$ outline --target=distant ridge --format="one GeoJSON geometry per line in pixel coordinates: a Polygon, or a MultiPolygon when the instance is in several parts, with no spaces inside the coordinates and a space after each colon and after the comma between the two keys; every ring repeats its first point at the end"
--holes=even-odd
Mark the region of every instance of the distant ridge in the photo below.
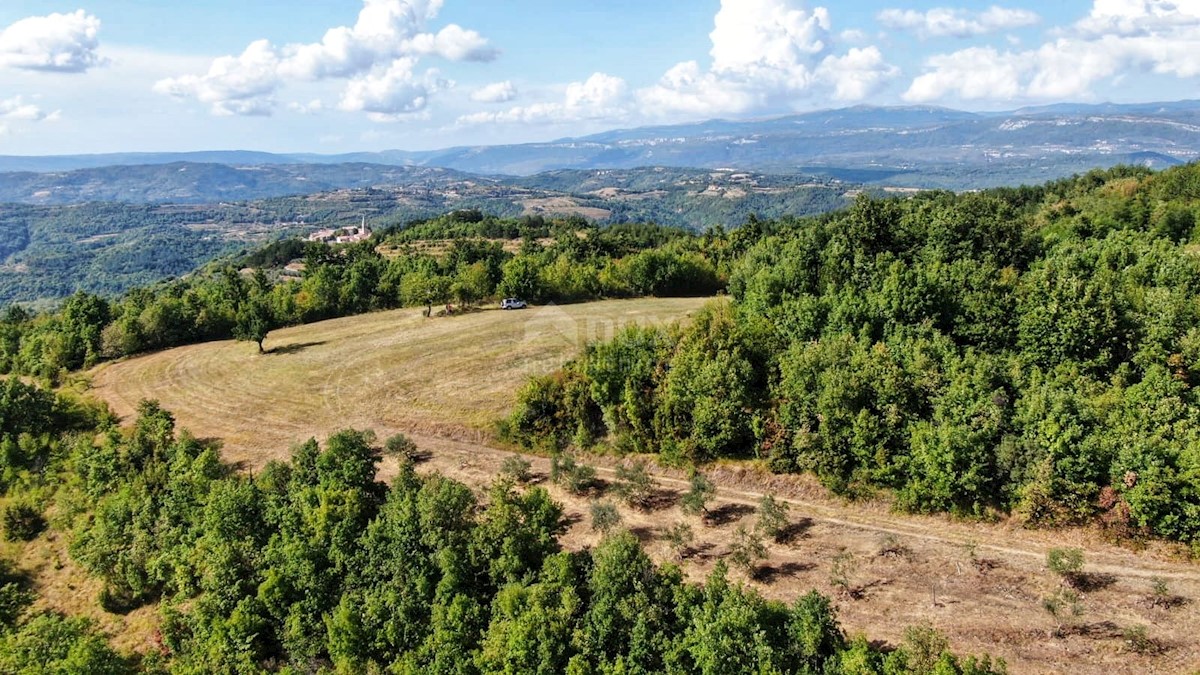
{"type": "MultiPolygon", "coordinates": [[[[891,185],[961,189],[1036,182],[1124,162],[1136,162],[1159,168],[1200,158],[1200,100],[1130,104],[1058,104],[1001,112],[967,112],[931,106],[857,106],[763,119],[725,120],[614,130],[582,137],[513,145],[458,147],[416,152],[393,150],[327,155],[232,151],[116,154],[43,157],[0,156],[0,172],[59,172],[117,166],[187,163],[241,166],[366,164],[399,167],[437,167],[484,175],[526,176],[561,169],[628,169],[648,166],[722,168],[786,174],[818,169],[827,175],[879,175],[891,185]]],[[[0,175],[0,183],[14,178],[0,175]]]]}

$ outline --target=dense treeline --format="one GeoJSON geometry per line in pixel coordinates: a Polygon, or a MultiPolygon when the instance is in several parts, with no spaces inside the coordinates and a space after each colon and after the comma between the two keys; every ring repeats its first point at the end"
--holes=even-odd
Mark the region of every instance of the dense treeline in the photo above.
{"type": "Polygon", "coordinates": [[[0,670],[6,672],[171,673],[342,672],[452,673],[899,673],[914,672],[965,673],[1003,672],[1003,664],[925,652],[917,642],[886,654],[862,638],[846,639],[829,600],[813,591],[786,607],[730,581],[722,564],[703,586],[686,583],[678,567],[653,564],[630,533],[613,533],[593,550],[563,552],[557,538],[564,528],[563,509],[542,489],[499,479],[481,497],[466,486],[437,475],[419,476],[406,461],[389,485],[376,480],[381,451],[370,433],[346,431],[295,447],[290,463],[274,462],[253,476],[237,473],[221,463],[215,450],[176,428],[171,414],[145,401],[132,428],[121,432],[106,417],[9,378],[0,389],[0,442],[37,446],[31,454],[4,453],[9,497],[37,513],[54,513],[50,525],[69,538],[71,557],[105,584],[98,600],[106,610],[119,612],[156,602],[161,622],[155,651],[125,657],[114,652],[89,622],[33,609],[29,586],[11,566],[0,568],[0,670]]]}
{"type": "Polygon", "coordinates": [[[369,242],[339,246],[280,241],[249,256],[242,262],[258,266],[243,273],[230,266],[158,286],[138,288],[115,301],[81,292],[69,297],[59,312],[35,315],[14,305],[0,316],[0,373],[15,373],[55,380],[66,372],[112,358],[189,343],[234,337],[260,342],[274,328],[390,308],[451,303],[469,306],[489,298],[515,296],[534,302],[571,302],[601,298],[711,294],[723,288],[737,250],[744,250],[758,231],[753,227],[728,234],[717,229],[702,236],[682,230],[651,225],[596,227],[581,219],[550,221],[537,217],[514,220],[499,219],[473,211],[462,211],[406,229],[382,233],[369,242]],[[283,277],[264,268],[286,265],[293,256],[302,256],[306,266],[303,279],[283,277]],[[416,244],[433,240],[446,245],[442,251],[430,251],[416,244]],[[515,253],[504,250],[505,241],[521,244],[515,253]]]}
{"type": "Polygon", "coordinates": [[[1200,552],[1200,271],[1194,251],[1200,207],[1200,165],[1156,173],[1123,167],[1038,187],[959,195],[931,193],[904,200],[860,199],[849,211],[783,228],[757,243],[734,265],[729,281],[732,304],[718,302],[684,329],[629,329],[559,373],[530,383],[507,431],[524,443],[589,446],[600,441],[678,461],[704,462],[722,457],[759,457],[779,472],[811,472],[838,493],[853,495],[889,489],[902,509],[979,515],[1013,511],[1042,526],[1099,518],[1117,538],[1152,535],[1191,543],[1200,552]]]}

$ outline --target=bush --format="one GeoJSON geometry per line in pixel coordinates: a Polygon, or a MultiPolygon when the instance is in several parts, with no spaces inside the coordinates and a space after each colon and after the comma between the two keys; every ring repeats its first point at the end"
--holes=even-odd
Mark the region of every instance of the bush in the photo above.
{"type": "Polygon", "coordinates": [[[777,542],[781,541],[787,531],[789,505],[776,499],[773,495],[768,494],[761,499],[758,508],[758,514],[757,529],[765,536],[770,537],[777,542]]]}
{"type": "Polygon", "coordinates": [[[680,521],[672,525],[667,531],[667,540],[679,560],[683,559],[693,543],[694,537],[692,529],[688,523],[680,521]]]}
{"type": "Polygon", "coordinates": [[[518,483],[523,484],[529,483],[532,477],[531,470],[531,463],[518,455],[513,455],[506,458],[502,464],[500,471],[501,475],[508,477],[518,483]]]}
{"type": "Polygon", "coordinates": [[[590,507],[591,517],[591,526],[593,530],[606,534],[616,527],[619,526],[622,520],[619,512],[616,506],[610,502],[593,502],[590,507]]]}
{"type": "Polygon", "coordinates": [[[45,529],[46,523],[40,511],[30,503],[18,502],[5,507],[2,516],[5,538],[10,541],[29,541],[35,538],[45,529]]]}
{"type": "Polygon", "coordinates": [[[649,472],[646,462],[641,460],[619,464],[615,470],[617,482],[613,490],[630,506],[642,509],[648,508],[652,502],[655,490],[655,483],[649,472]]]}
{"type": "Polygon", "coordinates": [[[385,453],[409,461],[413,461],[417,458],[418,452],[416,444],[404,434],[400,433],[388,438],[385,442],[385,453]]]}
{"type": "Polygon", "coordinates": [[[572,455],[562,455],[551,458],[550,480],[575,495],[586,494],[595,488],[597,484],[595,468],[587,465],[578,464],[572,455]]]}
{"type": "Polygon", "coordinates": [[[681,508],[687,515],[708,515],[707,504],[712,498],[716,491],[715,485],[701,472],[693,470],[690,479],[689,491],[681,498],[681,508]]]}
{"type": "Polygon", "coordinates": [[[1076,548],[1054,548],[1047,553],[1047,565],[1050,570],[1061,577],[1067,582],[1074,585],[1080,578],[1084,564],[1083,550],[1076,548]]]}
{"type": "Polygon", "coordinates": [[[734,541],[730,549],[730,559],[733,564],[747,573],[751,573],[758,562],[767,557],[767,551],[760,535],[756,532],[743,526],[739,526],[734,535],[734,541]]]}

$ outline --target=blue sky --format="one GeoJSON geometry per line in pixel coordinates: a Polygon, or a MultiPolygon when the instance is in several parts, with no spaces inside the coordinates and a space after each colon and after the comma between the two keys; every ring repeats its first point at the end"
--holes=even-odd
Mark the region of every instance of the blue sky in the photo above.
{"type": "Polygon", "coordinates": [[[1200,3],[1196,0],[1096,0],[964,2],[752,0],[321,0],[194,0],[184,4],[148,0],[6,0],[0,7],[0,155],[222,149],[328,153],[548,140],[614,128],[725,117],[757,117],[858,104],[917,104],[996,110],[1057,101],[1138,101],[1200,98],[1200,3]]]}

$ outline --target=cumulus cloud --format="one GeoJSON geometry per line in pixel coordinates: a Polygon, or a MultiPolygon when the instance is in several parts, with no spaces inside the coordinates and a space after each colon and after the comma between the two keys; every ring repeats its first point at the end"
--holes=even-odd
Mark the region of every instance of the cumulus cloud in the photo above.
{"type": "Polygon", "coordinates": [[[269,114],[275,108],[275,93],[289,81],[348,80],[339,109],[368,112],[381,119],[424,109],[431,94],[448,85],[433,69],[418,75],[416,71],[421,57],[436,56],[454,61],[486,61],[496,58],[497,52],[480,33],[451,24],[434,33],[426,31],[427,24],[439,15],[443,0],[364,0],[355,26],[334,27],[326,32],[320,42],[277,47],[264,39],[251,44],[241,56],[216,59],[205,75],[187,75],[158,81],[155,90],[180,98],[191,98],[211,105],[214,114],[269,114]]]}
{"type": "Polygon", "coordinates": [[[215,59],[205,75],[189,75],[161,80],[153,86],[156,92],[182,98],[191,97],[211,105],[215,115],[269,115],[274,106],[274,95],[280,83],[278,72],[280,65],[280,58],[274,47],[266,40],[259,40],[250,44],[240,56],[228,56],[215,59]]]}
{"type": "MultiPolygon", "coordinates": [[[[801,100],[820,93],[829,93],[840,100],[853,101],[872,95],[899,73],[873,45],[837,54],[830,13],[824,6],[810,9],[800,0],[723,0],[710,34],[712,65],[706,70],[696,61],[682,62],[668,71],[657,84],[637,92],[643,109],[649,113],[708,115],[793,107],[801,100]]],[[[865,36],[851,34],[856,40],[865,36]]]]}
{"type": "Polygon", "coordinates": [[[516,86],[510,81],[503,81],[486,85],[473,92],[470,96],[471,100],[483,103],[502,103],[511,101],[517,97],[518,93],[516,86]]]}
{"type": "Polygon", "coordinates": [[[992,6],[982,12],[973,12],[964,9],[950,8],[934,8],[924,12],[913,10],[887,9],[880,12],[877,16],[878,21],[887,28],[913,32],[922,37],[945,37],[968,38],[996,32],[1032,26],[1040,22],[1040,16],[1033,11],[992,6]]]}
{"type": "Polygon", "coordinates": [[[467,126],[500,123],[555,123],[574,122],[599,119],[616,120],[629,116],[629,95],[627,83],[621,78],[598,72],[584,81],[572,83],[567,86],[562,100],[515,107],[500,112],[482,112],[461,116],[457,121],[459,125],[467,126]]]}
{"type": "Polygon", "coordinates": [[[58,119],[61,111],[47,112],[35,104],[27,103],[22,96],[16,96],[8,99],[0,99],[0,119],[28,121],[52,121],[58,119]]]}
{"type": "Polygon", "coordinates": [[[1001,51],[991,48],[970,48],[947,54],[934,55],[926,60],[924,73],[914,79],[904,96],[908,101],[921,102],[950,98],[969,100],[1058,99],[1088,97],[1097,83],[1130,73],[1143,72],[1187,78],[1200,76],[1200,52],[1194,48],[1200,41],[1200,5],[1164,0],[1095,0],[1088,16],[1059,33],[1059,37],[1034,49],[1001,51]]]}
{"type": "Polygon", "coordinates": [[[102,64],[103,60],[98,56],[100,19],[81,10],[68,14],[53,13],[45,16],[30,17],[17,21],[0,31],[0,66],[31,70],[71,73],[79,73],[102,64]]]}
{"type": "Polygon", "coordinates": [[[376,121],[393,121],[425,109],[431,94],[448,87],[450,83],[439,78],[436,71],[431,70],[420,76],[413,72],[418,60],[413,57],[396,59],[386,70],[377,69],[353,79],[347,87],[339,106],[344,111],[369,113],[376,121]]]}

